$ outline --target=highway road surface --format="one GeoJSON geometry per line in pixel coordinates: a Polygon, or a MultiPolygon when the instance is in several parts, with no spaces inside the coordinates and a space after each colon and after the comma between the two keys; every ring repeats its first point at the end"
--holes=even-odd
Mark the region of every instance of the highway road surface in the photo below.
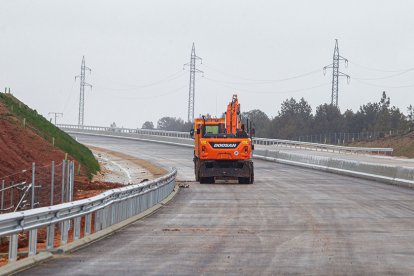
{"type": "Polygon", "coordinates": [[[386,275],[393,274],[414,275],[414,190],[333,174],[257,160],[255,164],[256,181],[253,185],[225,184],[200,184],[193,181],[192,149],[158,144],[108,138],[77,136],[81,142],[122,152],[148,160],[168,168],[174,166],[179,170],[179,179],[190,181],[190,187],[181,189],[173,200],[151,216],[136,222],[116,233],[77,251],[42,264],[22,273],[24,275],[172,275],[216,274],[250,275],[291,274],[322,275],[386,275]]]}

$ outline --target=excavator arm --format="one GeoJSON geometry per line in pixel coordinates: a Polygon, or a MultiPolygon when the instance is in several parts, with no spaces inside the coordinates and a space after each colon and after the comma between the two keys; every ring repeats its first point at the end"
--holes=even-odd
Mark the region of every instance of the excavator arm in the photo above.
{"type": "Polygon", "coordinates": [[[229,134],[235,134],[240,130],[241,126],[241,120],[240,105],[238,101],[237,95],[233,95],[232,100],[228,105],[227,107],[226,118],[226,132],[229,134]]]}

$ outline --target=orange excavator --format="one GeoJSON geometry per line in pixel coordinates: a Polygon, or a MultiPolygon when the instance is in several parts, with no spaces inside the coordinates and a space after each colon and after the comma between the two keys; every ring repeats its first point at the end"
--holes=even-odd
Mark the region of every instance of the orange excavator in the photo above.
{"type": "Polygon", "coordinates": [[[232,100],[228,105],[224,118],[207,118],[203,116],[194,120],[194,128],[190,133],[194,140],[194,165],[196,182],[205,183],[213,183],[218,179],[236,179],[242,184],[250,184],[254,182],[254,170],[252,158],[252,152],[254,148],[250,137],[254,134],[254,129],[251,128],[248,121],[243,125],[242,118],[238,101],[237,95],[233,95],[232,100]]]}

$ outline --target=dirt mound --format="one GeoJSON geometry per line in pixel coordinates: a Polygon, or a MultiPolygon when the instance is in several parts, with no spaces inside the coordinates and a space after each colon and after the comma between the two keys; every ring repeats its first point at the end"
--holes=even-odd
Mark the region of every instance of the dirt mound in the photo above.
{"type": "Polygon", "coordinates": [[[380,138],[376,140],[370,141],[363,141],[352,143],[351,146],[368,147],[388,147],[394,149],[393,155],[396,156],[411,158],[414,158],[414,130],[408,133],[403,135],[384,137],[386,138],[380,138]]]}

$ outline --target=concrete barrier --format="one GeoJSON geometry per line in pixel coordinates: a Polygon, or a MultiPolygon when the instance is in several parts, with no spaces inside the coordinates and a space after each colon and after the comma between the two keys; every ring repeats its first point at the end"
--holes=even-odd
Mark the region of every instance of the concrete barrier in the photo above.
{"type": "Polygon", "coordinates": [[[308,155],[269,150],[264,150],[258,149],[254,151],[254,158],[285,164],[298,166],[330,172],[345,175],[357,177],[410,188],[414,188],[414,168],[379,164],[364,162],[345,160],[323,156],[308,155]]]}

